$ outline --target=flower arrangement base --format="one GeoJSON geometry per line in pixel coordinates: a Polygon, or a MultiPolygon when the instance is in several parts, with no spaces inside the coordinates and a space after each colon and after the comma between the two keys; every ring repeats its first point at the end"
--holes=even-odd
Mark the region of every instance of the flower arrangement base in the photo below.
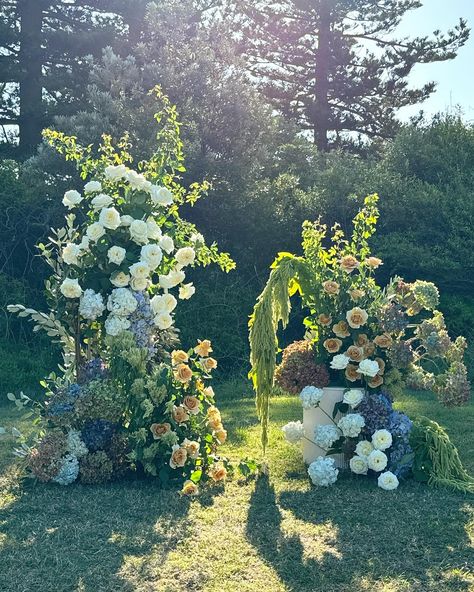
{"type": "MultiPolygon", "coordinates": [[[[332,423],[329,419],[332,415],[335,403],[342,402],[345,388],[341,387],[325,387],[323,390],[323,396],[318,407],[309,409],[303,409],[303,424],[305,433],[309,439],[313,438],[315,428],[319,425],[327,425],[332,423]]],[[[303,439],[303,454],[304,462],[309,465],[318,458],[326,456],[326,451],[307,439],[303,439]]],[[[344,454],[335,454],[330,457],[334,459],[336,467],[341,469],[348,468],[348,464],[344,454]]],[[[335,418],[336,422],[341,416],[340,412],[335,418]]]]}

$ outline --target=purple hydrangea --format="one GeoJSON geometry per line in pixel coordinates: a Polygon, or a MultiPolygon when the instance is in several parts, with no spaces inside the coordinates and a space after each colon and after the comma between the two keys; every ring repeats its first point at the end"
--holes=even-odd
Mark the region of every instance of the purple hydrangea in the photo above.
{"type": "Polygon", "coordinates": [[[365,420],[364,434],[370,436],[376,431],[382,429],[389,429],[390,416],[392,412],[392,403],[389,397],[389,395],[381,392],[368,392],[364,397],[364,398],[357,408],[357,412],[361,414],[365,420]]]}
{"type": "Polygon", "coordinates": [[[100,419],[87,421],[86,423],[81,431],[81,439],[89,450],[89,451],[94,452],[105,448],[110,445],[112,438],[115,433],[117,428],[116,424],[106,420],[100,419]]]}
{"type": "Polygon", "coordinates": [[[408,441],[400,438],[397,438],[394,444],[390,449],[390,455],[388,469],[394,473],[397,477],[402,478],[407,476],[411,469],[413,464],[413,451],[408,441]]]}
{"type": "Polygon", "coordinates": [[[105,364],[102,359],[98,358],[93,358],[85,363],[80,369],[80,382],[83,383],[99,379],[103,379],[107,378],[108,374],[108,370],[105,364]]]}
{"type": "Polygon", "coordinates": [[[129,331],[133,332],[138,347],[148,348],[150,358],[155,354],[154,339],[156,328],[154,321],[154,313],[150,303],[150,299],[148,293],[144,292],[134,292],[134,296],[137,302],[137,307],[134,312],[130,315],[129,319],[131,323],[129,331]]]}

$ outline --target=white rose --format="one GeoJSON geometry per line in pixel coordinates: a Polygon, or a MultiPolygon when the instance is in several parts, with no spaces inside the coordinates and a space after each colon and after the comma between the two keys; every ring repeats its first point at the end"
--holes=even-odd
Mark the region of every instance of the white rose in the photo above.
{"type": "Polygon", "coordinates": [[[301,441],[304,436],[304,429],[303,425],[300,420],[295,422],[290,422],[284,426],[282,428],[285,438],[289,443],[296,444],[301,441]]]}
{"type": "Polygon", "coordinates": [[[146,222],[147,223],[148,233],[148,237],[153,240],[160,240],[162,236],[162,233],[161,229],[156,222],[152,217],[149,217],[146,222]]]}
{"type": "Polygon", "coordinates": [[[62,283],[60,287],[61,292],[66,298],[75,299],[80,297],[82,293],[82,289],[79,284],[77,279],[66,278],[62,283]]]}
{"type": "Polygon", "coordinates": [[[135,291],[141,291],[145,290],[148,286],[149,282],[148,278],[138,278],[136,277],[131,280],[130,284],[131,288],[135,291]]]}
{"type": "Polygon", "coordinates": [[[141,261],[136,263],[129,267],[130,275],[131,273],[132,278],[136,278],[143,279],[148,277],[150,273],[150,269],[147,263],[141,261]]]}
{"type": "Polygon", "coordinates": [[[389,471],[383,472],[378,478],[378,486],[383,489],[388,491],[396,489],[399,485],[399,481],[396,475],[389,471]]]}
{"type": "Polygon", "coordinates": [[[204,244],[205,240],[203,235],[200,233],[193,233],[190,238],[191,242],[195,243],[196,244],[204,244]]]}
{"type": "Polygon", "coordinates": [[[134,220],[132,216],[128,215],[122,215],[121,218],[121,226],[125,227],[129,227],[132,223],[134,220]]]}
{"type": "Polygon", "coordinates": [[[368,464],[366,459],[359,456],[355,456],[350,459],[349,465],[352,472],[356,474],[367,474],[368,468],[368,464]]]}
{"type": "Polygon", "coordinates": [[[164,289],[170,289],[176,286],[184,281],[185,277],[185,273],[180,270],[172,270],[166,275],[159,275],[159,282],[160,286],[164,289]]]}
{"type": "Polygon", "coordinates": [[[93,242],[97,242],[105,233],[105,230],[103,226],[99,222],[95,222],[88,226],[86,232],[87,237],[93,242]]]}
{"type": "Polygon", "coordinates": [[[191,247],[183,247],[176,252],[175,257],[179,265],[183,267],[190,265],[194,263],[195,257],[195,250],[191,247]]]}
{"type": "Polygon", "coordinates": [[[126,250],[123,248],[118,246],[114,246],[110,248],[109,247],[107,254],[109,262],[118,265],[120,265],[124,259],[126,255],[126,250]]]}
{"type": "Polygon", "coordinates": [[[81,202],[83,198],[79,192],[75,190],[70,190],[66,192],[65,193],[62,201],[63,205],[68,206],[68,210],[73,208],[81,202]]]}
{"type": "Polygon", "coordinates": [[[161,330],[165,330],[171,327],[173,323],[173,320],[170,314],[165,312],[159,313],[161,314],[156,315],[154,321],[157,327],[161,330]]]}
{"type": "Polygon", "coordinates": [[[105,208],[101,210],[99,217],[99,222],[106,228],[114,230],[120,226],[121,222],[120,215],[118,211],[113,207],[111,208],[105,208]]]}
{"type": "Polygon", "coordinates": [[[357,455],[365,459],[367,458],[374,449],[372,443],[366,440],[362,440],[357,443],[355,451],[357,455]]]}
{"type": "Polygon", "coordinates": [[[116,166],[112,165],[107,166],[104,171],[106,179],[110,181],[116,181],[124,177],[127,173],[127,169],[125,165],[121,164],[116,166]]]}
{"type": "Polygon", "coordinates": [[[173,204],[173,195],[171,191],[165,187],[154,185],[152,185],[150,189],[150,193],[152,201],[155,205],[162,205],[167,206],[173,204]]]}
{"type": "Polygon", "coordinates": [[[384,452],[377,450],[373,450],[367,458],[368,466],[371,470],[378,472],[384,470],[388,463],[388,459],[384,452]]]}
{"type": "Polygon", "coordinates": [[[143,174],[138,173],[133,170],[128,170],[124,176],[125,179],[130,185],[133,189],[146,190],[150,190],[152,186],[150,182],[145,178],[143,174]]]}
{"type": "Polygon", "coordinates": [[[363,399],[364,395],[363,391],[356,389],[350,389],[344,393],[343,402],[348,404],[353,408],[357,407],[363,399]]]}
{"type": "Polygon", "coordinates": [[[191,298],[194,294],[196,290],[192,283],[188,283],[190,284],[183,284],[179,289],[179,298],[183,300],[186,300],[191,298]]]}
{"type": "Polygon", "coordinates": [[[339,370],[345,369],[348,365],[350,361],[350,358],[344,354],[337,354],[339,355],[335,355],[331,361],[330,366],[332,369],[339,370]]]}
{"type": "Polygon", "coordinates": [[[101,193],[93,198],[91,201],[91,206],[92,204],[94,211],[98,211],[112,204],[113,202],[113,198],[105,194],[101,193]]]}
{"type": "Polygon", "coordinates": [[[129,284],[130,280],[130,275],[124,273],[124,272],[120,271],[120,272],[115,273],[111,276],[110,280],[113,285],[119,288],[121,287],[125,287],[129,284]]]}
{"type": "Polygon", "coordinates": [[[391,446],[393,441],[391,433],[385,429],[380,429],[375,432],[372,436],[372,444],[376,450],[386,450],[391,446]]]}
{"type": "Polygon", "coordinates": [[[74,244],[69,242],[64,248],[62,252],[62,258],[64,262],[68,265],[76,265],[79,263],[78,258],[81,253],[81,249],[80,245],[74,244]]]}
{"type": "Polygon", "coordinates": [[[102,190],[102,186],[100,182],[92,180],[85,184],[84,189],[86,193],[98,192],[102,190]]]}
{"type": "Polygon", "coordinates": [[[172,238],[167,235],[163,235],[159,242],[159,245],[163,251],[164,251],[168,254],[172,253],[174,249],[174,242],[172,238]]]}
{"type": "Polygon", "coordinates": [[[175,297],[171,294],[164,294],[162,295],[156,295],[151,299],[150,304],[155,314],[158,314],[164,312],[171,313],[175,309],[177,305],[177,301],[175,297]]]}
{"type": "Polygon", "coordinates": [[[141,220],[134,220],[130,225],[130,234],[131,238],[135,243],[140,244],[144,244],[148,243],[148,228],[146,222],[141,220]]]}
{"type": "Polygon", "coordinates": [[[141,249],[141,260],[147,263],[150,269],[152,270],[156,269],[161,262],[163,258],[163,254],[161,249],[158,245],[154,244],[144,245],[141,249]]]}
{"type": "Polygon", "coordinates": [[[367,376],[371,377],[375,377],[379,372],[380,368],[377,362],[373,360],[365,359],[359,363],[358,372],[367,376]]]}
{"type": "Polygon", "coordinates": [[[79,244],[80,249],[83,251],[88,251],[89,249],[90,240],[88,236],[86,235],[85,234],[82,238],[80,243],[79,244]]]}
{"type": "Polygon", "coordinates": [[[116,336],[130,327],[130,321],[121,317],[116,316],[112,314],[106,319],[105,324],[105,329],[107,334],[112,336],[116,336]]]}

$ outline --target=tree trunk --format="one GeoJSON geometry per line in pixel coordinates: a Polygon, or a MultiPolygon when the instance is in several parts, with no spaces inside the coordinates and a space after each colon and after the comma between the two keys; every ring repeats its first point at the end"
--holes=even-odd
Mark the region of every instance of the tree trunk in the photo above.
{"type": "Polygon", "coordinates": [[[20,152],[24,155],[32,152],[41,140],[41,133],[44,116],[44,112],[42,100],[42,56],[43,50],[41,46],[43,10],[43,0],[18,0],[18,12],[20,20],[20,40],[19,63],[21,76],[20,83],[20,111],[19,120],[20,142],[20,152]]]}
{"type": "Polygon", "coordinates": [[[318,46],[316,54],[315,85],[313,119],[314,141],[320,151],[328,151],[328,138],[330,111],[328,98],[329,90],[330,45],[331,27],[331,17],[328,0],[321,0],[320,4],[320,8],[318,32],[318,46]]]}

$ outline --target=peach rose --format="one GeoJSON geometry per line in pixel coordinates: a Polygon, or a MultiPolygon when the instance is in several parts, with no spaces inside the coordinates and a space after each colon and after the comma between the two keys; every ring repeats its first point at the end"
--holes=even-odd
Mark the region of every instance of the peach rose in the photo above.
{"type": "Polygon", "coordinates": [[[367,266],[373,269],[377,269],[379,266],[383,264],[381,259],[371,256],[366,259],[365,262],[367,266]]]}
{"type": "Polygon", "coordinates": [[[345,370],[345,377],[351,382],[355,382],[361,379],[361,375],[358,371],[357,368],[358,367],[353,364],[348,364],[348,365],[345,370]]]}
{"type": "Polygon", "coordinates": [[[372,388],[376,388],[382,384],[383,384],[384,381],[382,377],[383,376],[377,375],[369,380],[368,385],[372,388]]]}
{"type": "Polygon", "coordinates": [[[204,395],[206,398],[207,399],[211,401],[214,400],[215,396],[215,391],[214,393],[213,387],[209,386],[207,387],[205,387],[202,391],[204,395]]]}
{"type": "Polygon", "coordinates": [[[220,421],[221,421],[221,416],[220,412],[218,408],[212,405],[208,408],[207,413],[207,418],[210,419],[216,419],[220,421]]]}
{"type": "Polygon", "coordinates": [[[227,475],[227,471],[225,467],[220,463],[214,463],[209,469],[208,473],[211,478],[214,482],[218,482],[223,480],[225,479],[227,475]]]}
{"type": "Polygon", "coordinates": [[[365,296],[365,292],[363,290],[357,289],[352,289],[348,291],[348,293],[353,301],[357,301],[364,297],[365,296]]]}
{"type": "Polygon", "coordinates": [[[224,444],[227,438],[227,432],[221,425],[220,429],[215,430],[214,432],[214,436],[216,437],[220,444],[224,444]]]}
{"type": "Polygon", "coordinates": [[[188,362],[189,357],[187,353],[182,350],[176,350],[171,353],[173,367],[174,366],[188,362]]]}
{"type": "Polygon", "coordinates": [[[384,333],[384,334],[376,336],[374,339],[374,343],[378,346],[382,348],[389,348],[392,343],[392,339],[390,335],[386,333],[384,333]]]}
{"type": "Polygon", "coordinates": [[[209,420],[208,418],[208,423],[209,427],[213,430],[219,430],[223,427],[221,419],[215,418],[210,418],[209,420]]]}
{"type": "Polygon", "coordinates": [[[205,371],[209,373],[211,371],[217,367],[217,362],[214,358],[208,357],[210,358],[202,358],[201,357],[200,362],[205,371]]]}
{"type": "Polygon", "coordinates": [[[324,314],[320,314],[318,318],[319,323],[323,326],[328,326],[330,325],[332,321],[332,317],[329,315],[324,314]]]}
{"type": "Polygon", "coordinates": [[[184,466],[187,460],[187,453],[186,449],[176,444],[172,447],[172,452],[169,464],[173,469],[184,466]]]}
{"type": "Polygon", "coordinates": [[[341,258],[340,265],[343,270],[348,273],[352,273],[355,269],[359,267],[360,263],[358,261],[354,256],[351,255],[347,255],[341,258]]]}
{"type": "Polygon", "coordinates": [[[335,333],[337,337],[342,338],[348,337],[350,334],[348,324],[344,321],[340,321],[334,325],[332,329],[334,333],[335,333]]]}
{"type": "Polygon", "coordinates": [[[358,362],[362,361],[363,358],[364,360],[364,352],[363,348],[352,345],[347,350],[346,355],[353,361],[358,362]]]}
{"type": "Polygon", "coordinates": [[[196,459],[199,455],[200,447],[198,442],[196,441],[192,441],[186,438],[182,442],[181,446],[186,449],[188,456],[192,459],[196,459]]]}
{"type": "Polygon", "coordinates": [[[369,340],[367,335],[365,334],[358,334],[355,340],[355,344],[359,347],[363,347],[367,344],[369,340]]]}
{"type": "Polygon", "coordinates": [[[191,369],[187,364],[181,363],[176,366],[174,370],[174,375],[175,379],[182,383],[188,383],[191,379],[193,374],[191,369]]]}
{"type": "Polygon", "coordinates": [[[173,406],[172,412],[172,416],[175,421],[180,424],[185,422],[189,420],[189,416],[186,409],[184,407],[180,406],[173,406]]]}
{"type": "Polygon", "coordinates": [[[369,357],[374,354],[376,347],[374,343],[372,342],[368,342],[364,347],[364,353],[366,357],[369,357]]]}
{"type": "Polygon", "coordinates": [[[194,482],[190,480],[186,480],[183,485],[181,492],[184,495],[192,496],[196,496],[199,495],[199,491],[198,487],[194,482]]]}
{"type": "Polygon", "coordinates": [[[199,411],[200,402],[198,398],[194,396],[186,396],[183,401],[183,404],[187,411],[193,415],[198,415],[199,411]]]}
{"type": "Polygon", "coordinates": [[[354,308],[347,312],[346,315],[347,321],[350,327],[355,329],[359,328],[366,323],[368,318],[368,314],[365,310],[358,307],[354,307],[354,308]]]}
{"type": "Polygon", "coordinates": [[[381,375],[383,375],[385,370],[385,365],[386,365],[384,360],[378,357],[374,360],[378,363],[379,367],[379,371],[378,374],[381,375]]]}
{"type": "Polygon", "coordinates": [[[324,348],[330,353],[335,353],[339,351],[342,346],[342,342],[340,339],[336,338],[328,338],[330,339],[326,339],[323,343],[324,348]]]}
{"type": "Polygon", "coordinates": [[[171,425],[168,423],[155,423],[150,426],[150,430],[152,434],[154,439],[160,439],[166,434],[171,431],[171,425]]]}
{"type": "Polygon", "coordinates": [[[199,356],[202,357],[208,357],[209,355],[213,350],[211,346],[211,341],[209,340],[198,340],[198,344],[194,349],[195,353],[199,356]]]}
{"type": "Polygon", "coordinates": [[[323,288],[326,293],[331,295],[335,295],[339,294],[340,289],[340,285],[336,282],[331,280],[326,280],[328,281],[323,282],[323,288]]]}

